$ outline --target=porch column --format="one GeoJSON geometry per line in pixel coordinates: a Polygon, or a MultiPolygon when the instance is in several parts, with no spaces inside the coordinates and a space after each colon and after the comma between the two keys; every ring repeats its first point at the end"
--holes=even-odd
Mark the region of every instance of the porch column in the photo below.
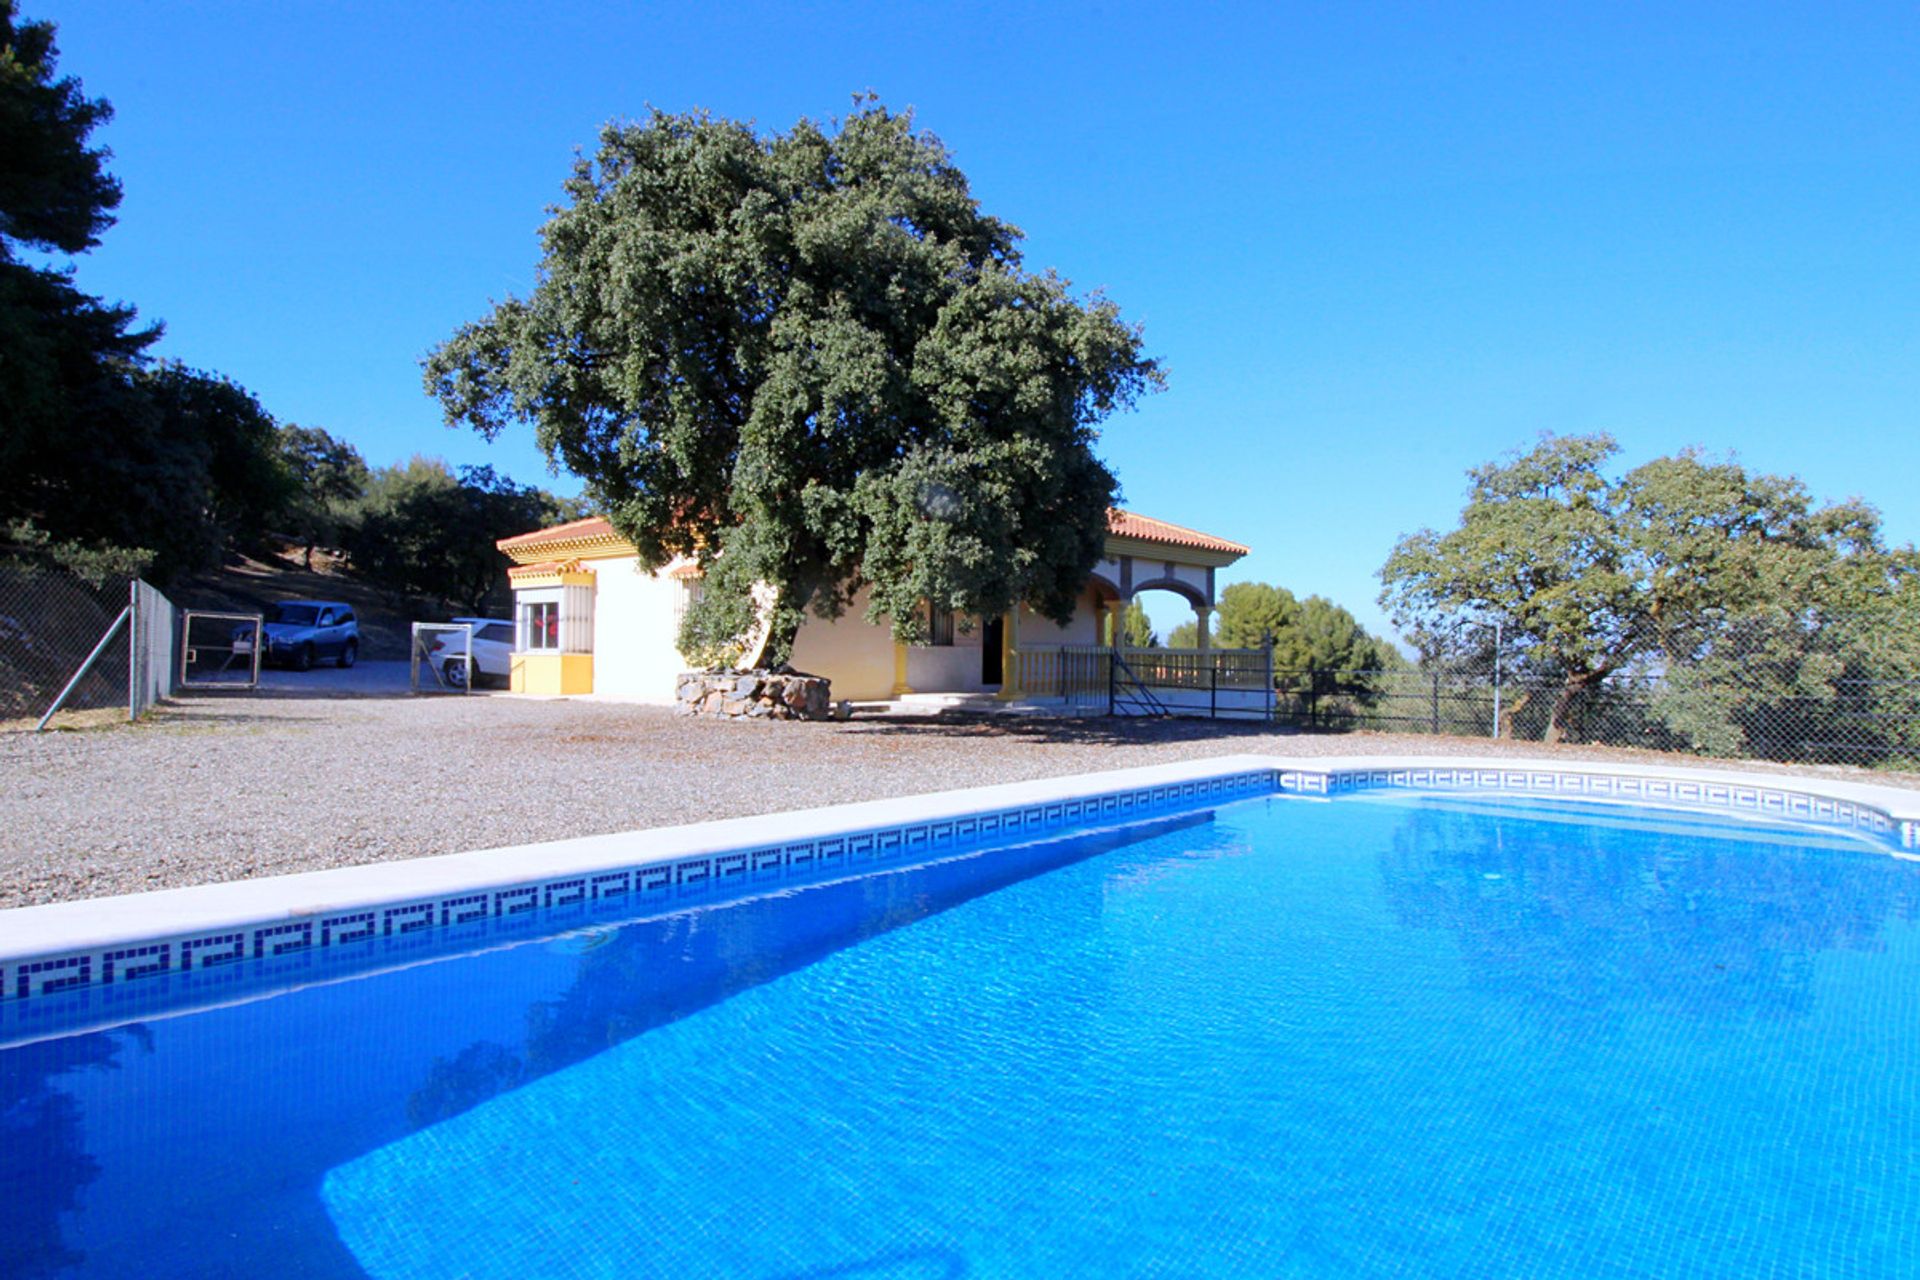
{"type": "Polygon", "coordinates": [[[1017,654],[1018,646],[1018,623],[1021,605],[1016,601],[1005,616],[1002,637],[1002,683],[996,698],[1002,701],[1010,701],[1018,698],[1022,695],[1020,662],[1017,654]]]}
{"type": "Polygon", "coordinates": [[[1212,610],[1211,606],[1197,606],[1195,610],[1198,629],[1196,645],[1199,650],[1204,651],[1210,650],[1210,622],[1212,610]]]}

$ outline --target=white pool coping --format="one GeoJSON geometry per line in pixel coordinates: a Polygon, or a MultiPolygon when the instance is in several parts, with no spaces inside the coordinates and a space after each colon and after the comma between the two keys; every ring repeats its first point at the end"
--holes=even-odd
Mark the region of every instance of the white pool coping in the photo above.
{"type": "MultiPolygon", "coordinates": [[[[1272,771],[1293,789],[1338,794],[1343,779],[1361,786],[1387,775],[1405,775],[1386,785],[1422,788],[1421,776],[1499,775],[1512,783],[1473,783],[1472,789],[1591,798],[1582,779],[1653,781],[1754,797],[1752,805],[1722,800],[1672,802],[1681,807],[1708,806],[1794,819],[1784,803],[1770,808],[1764,797],[1803,797],[1872,812],[1874,827],[1897,847],[1920,848],[1920,790],[1791,774],[1521,756],[1481,757],[1370,755],[1307,758],[1246,754],[888,799],[166,890],[0,910],[0,970],[10,972],[36,958],[133,946],[147,941],[303,920],[465,892],[489,892],[541,879],[636,869],[686,858],[949,819],[1257,771],[1272,771]]],[[[1619,798],[1658,805],[1642,795],[1622,793],[1619,798]]]]}

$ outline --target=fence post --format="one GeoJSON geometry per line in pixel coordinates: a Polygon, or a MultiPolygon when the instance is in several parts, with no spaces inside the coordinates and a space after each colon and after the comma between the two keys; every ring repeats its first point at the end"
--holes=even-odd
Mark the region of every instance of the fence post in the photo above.
{"type": "Polygon", "coordinates": [[[1440,674],[1437,667],[1432,671],[1431,678],[1430,708],[1431,732],[1437,736],[1440,732],[1439,697],[1440,674]]]}
{"type": "Polygon", "coordinates": [[[1502,632],[1502,620],[1496,617],[1493,656],[1493,720],[1490,737],[1497,739],[1501,736],[1501,716],[1502,702],[1501,669],[1500,663],[1502,632]]]}
{"type": "Polygon", "coordinates": [[[143,625],[147,620],[141,606],[138,577],[130,580],[128,585],[130,618],[128,658],[128,718],[130,723],[138,719],[143,670],[144,640],[143,625]]]}
{"type": "Polygon", "coordinates": [[[1218,678],[1219,670],[1217,660],[1209,660],[1210,682],[1210,718],[1218,718],[1218,678]]]}
{"type": "Polygon", "coordinates": [[[1268,704],[1270,718],[1278,719],[1278,702],[1273,669],[1273,647],[1274,639],[1271,631],[1264,631],[1262,643],[1264,679],[1264,695],[1268,704]]]}

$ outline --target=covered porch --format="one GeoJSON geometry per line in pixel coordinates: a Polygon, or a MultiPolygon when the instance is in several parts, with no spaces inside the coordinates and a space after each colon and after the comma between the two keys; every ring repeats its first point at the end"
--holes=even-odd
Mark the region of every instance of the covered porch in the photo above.
{"type": "MultiPolygon", "coordinates": [[[[1121,706],[1129,701],[1126,690],[1146,684],[1149,691],[1132,699],[1149,708],[1169,694],[1182,703],[1203,692],[1212,706],[1221,690],[1235,703],[1267,676],[1266,660],[1259,650],[1213,659],[1210,641],[1211,618],[1217,597],[1217,574],[1247,553],[1245,545],[1117,508],[1109,513],[1109,530],[1102,557],[1092,571],[1071,618],[1063,625],[1024,606],[996,618],[970,618],[931,613],[926,643],[893,645],[892,699],[991,695],[1004,703],[1121,706]],[[1155,590],[1174,592],[1192,609],[1199,634],[1194,650],[1129,650],[1124,643],[1123,617],[1138,595],[1155,590]]],[[[805,666],[805,656],[796,651],[796,665],[805,666]]]]}

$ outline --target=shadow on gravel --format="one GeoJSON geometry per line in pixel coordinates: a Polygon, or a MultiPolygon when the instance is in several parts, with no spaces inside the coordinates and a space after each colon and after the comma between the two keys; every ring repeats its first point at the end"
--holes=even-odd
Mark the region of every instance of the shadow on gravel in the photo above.
{"type": "Polygon", "coordinates": [[[851,731],[880,735],[938,736],[977,739],[1001,739],[1068,745],[1140,745],[1211,742],[1252,742],[1279,737],[1326,736],[1257,722],[1119,717],[1058,718],[974,715],[920,716],[892,715],[863,720],[856,717],[845,726],[851,731]]]}
{"type": "Polygon", "coordinates": [[[251,699],[336,701],[380,699],[415,699],[424,702],[437,697],[458,699],[505,691],[487,685],[468,692],[435,684],[432,673],[423,665],[420,676],[423,686],[417,694],[412,688],[408,664],[403,661],[365,661],[352,668],[317,667],[305,672],[270,667],[262,671],[257,689],[198,686],[177,690],[175,697],[183,702],[247,700],[251,699]]]}

